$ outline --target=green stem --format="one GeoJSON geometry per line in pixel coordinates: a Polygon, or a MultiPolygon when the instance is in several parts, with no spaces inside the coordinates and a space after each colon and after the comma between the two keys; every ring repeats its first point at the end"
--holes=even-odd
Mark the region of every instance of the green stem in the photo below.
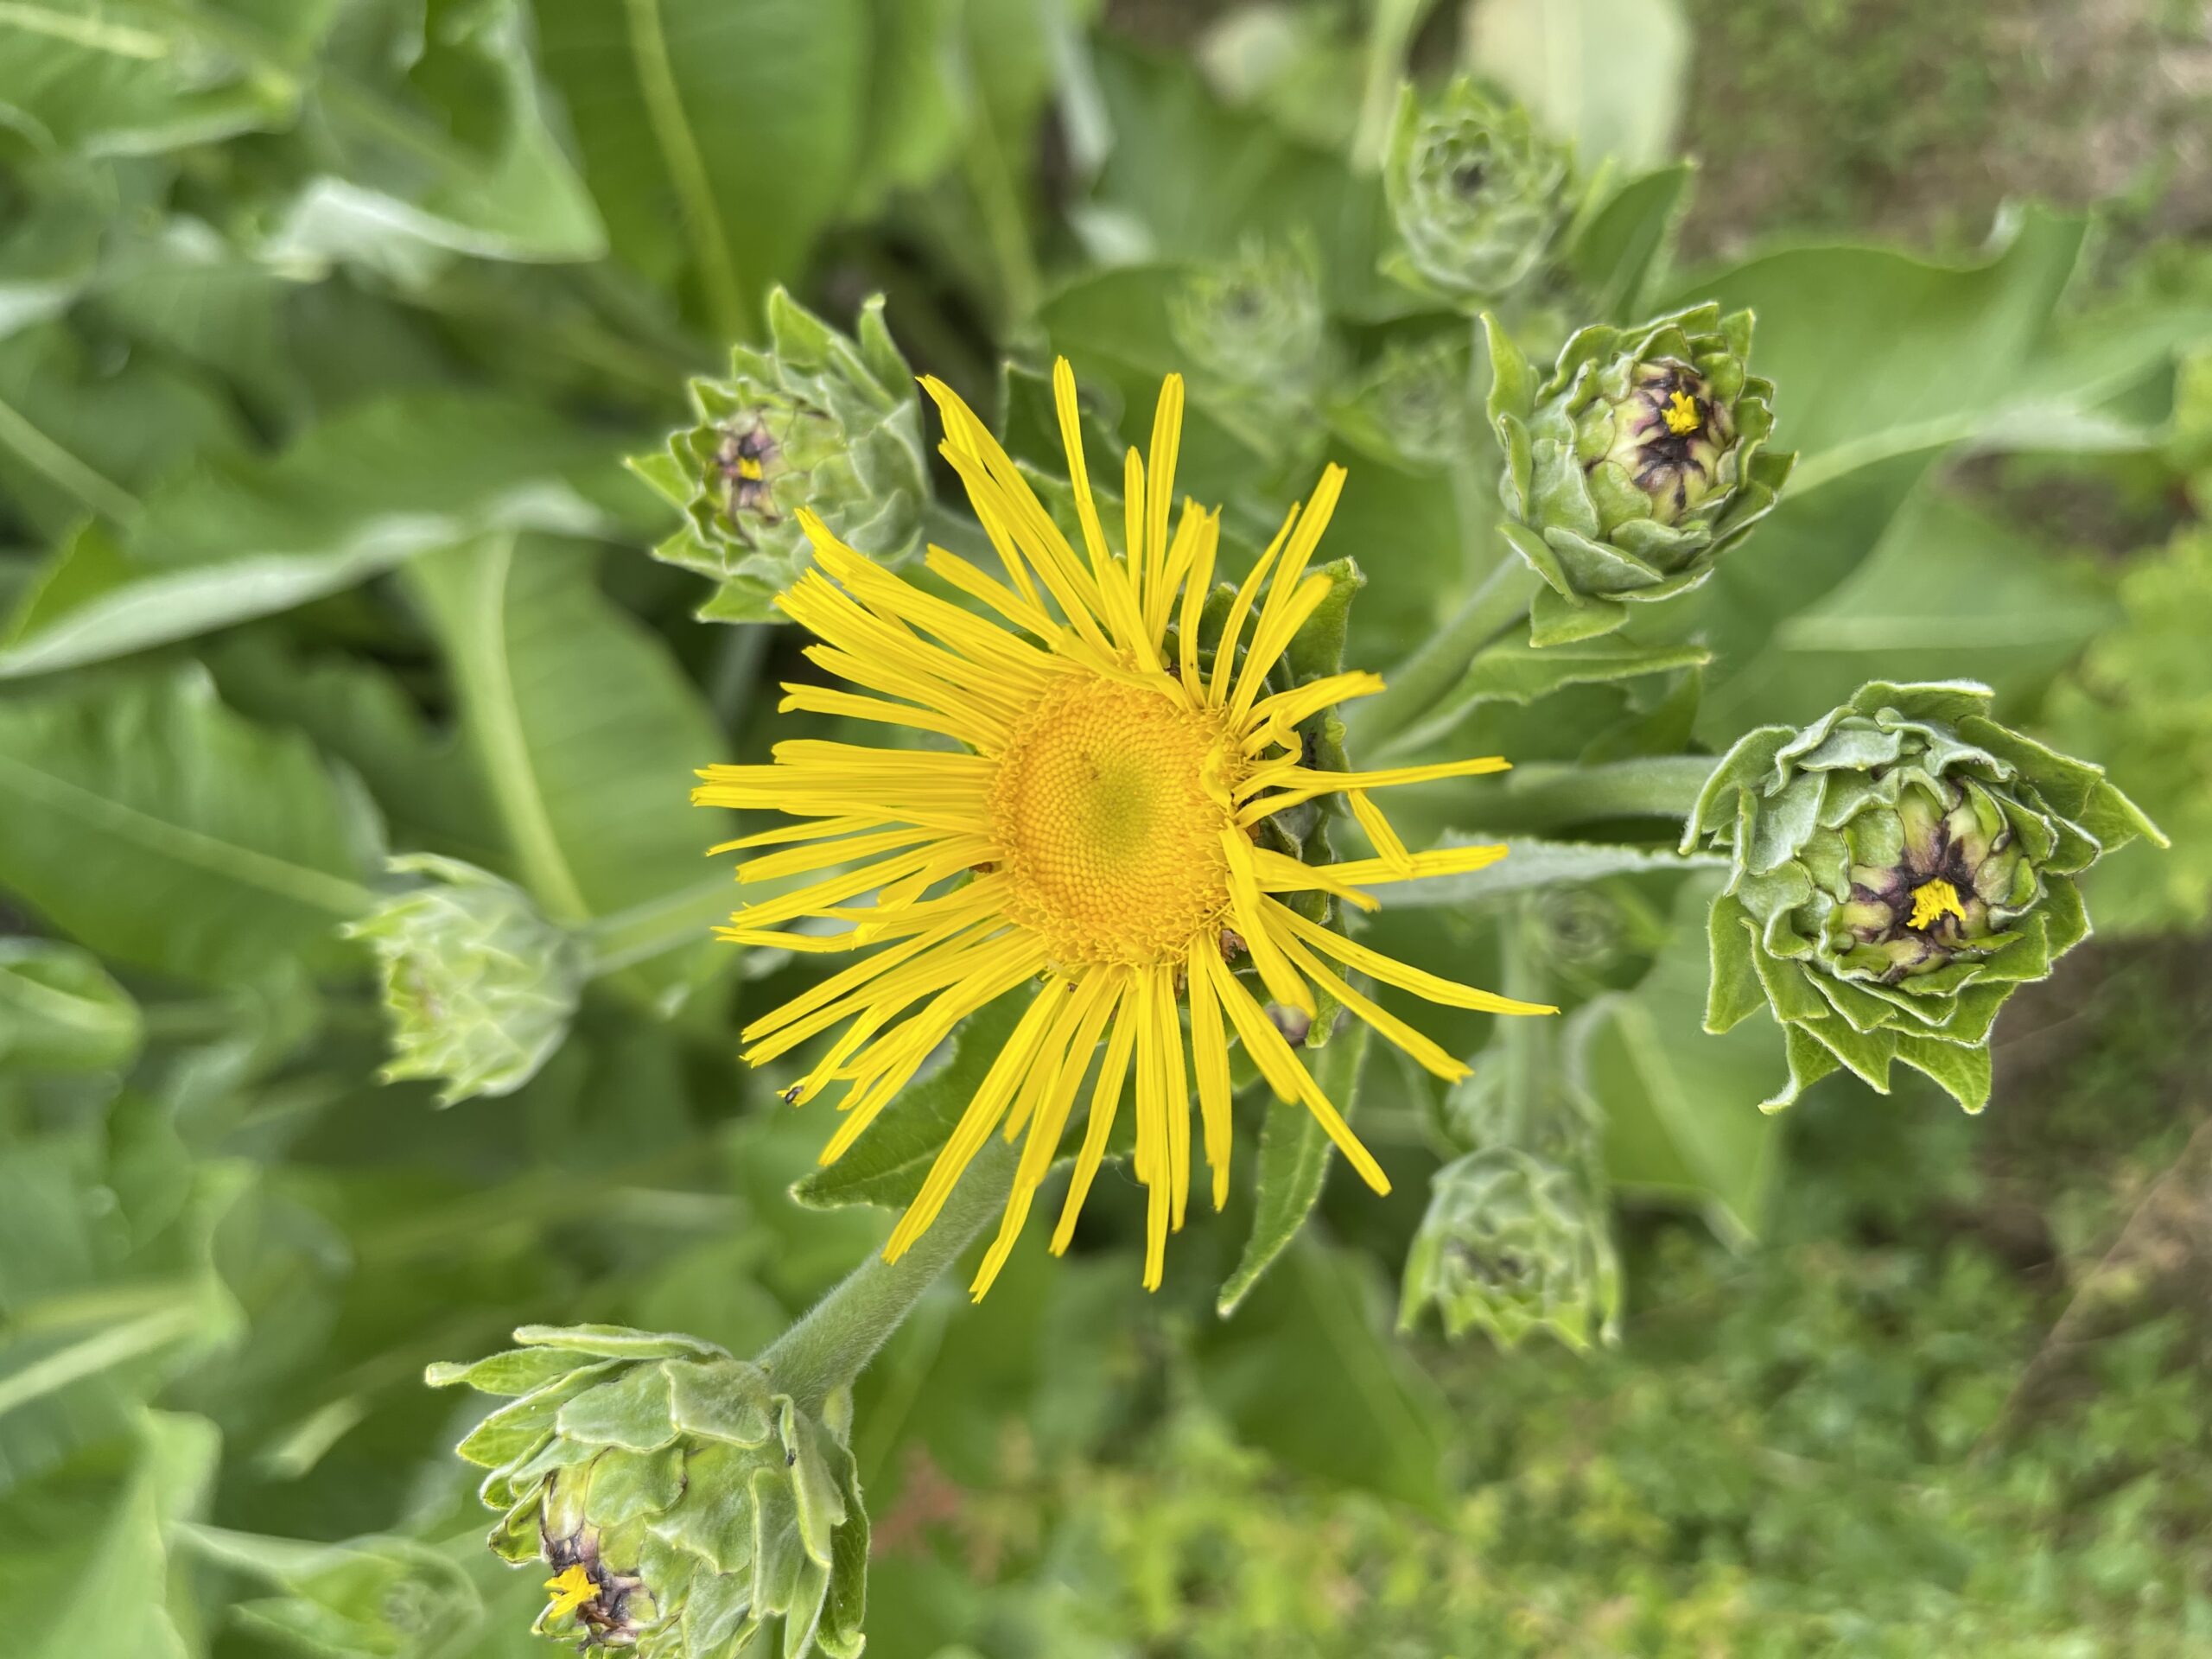
{"type": "Polygon", "coordinates": [[[593,979],[607,977],[708,938],[709,928],[732,908],[729,878],[725,874],[692,887],[597,918],[579,930],[590,954],[588,973],[593,979]]]}
{"type": "Polygon", "coordinates": [[[776,629],[772,623],[732,625],[717,650],[709,677],[708,698],[717,722],[726,732],[734,728],[745,710],[776,629]]]}
{"type": "Polygon", "coordinates": [[[1475,653],[1525,615],[1541,580],[1522,558],[1509,553],[1440,630],[1388,677],[1387,689],[1348,711],[1349,747],[1364,756],[1380,753],[1442,696],[1459,678],[1475,653]]]}
{"type": "Polygon", "coordinates": [[[1362,101],[1352,147],[1353,167],[1357,173],[1373,173],[1380,168],[1387,149],[1408,49],[1432,0],[1382,0],[1374,10],[1369,30],[1362,101]]]}
{"type": "Polygon", "coordinates": [[[1026,321],[1034,312],[1042,289],[1014,178],[997,136],[987,120],[976,123],[974,133],[963,149],[962,164],[999,277],[1007,322],[1017,325],[1026,321]]]}
{"type": "Polygon", "coordinates": [[[790,1394],[802,1409],[815,1413],[832,1393],[853,1382],[906,1317],[938,1276],[1004,1205],[1018,1162],[1017,1149],[995,1135],[975,1157],[934,1222],[897,1262],[873,1253],[760,1357],[780,1390],[790,1394]]]}
{"type": "Polygon", "coordinates": [[[713,325],[724,341],[751,338],[756,310],[736,270],[711,175],[687,111],[663,23],[660,0],[626,0],[624,10],[635,76],[656,147],[675,190],[713,325]]]}
{"type": "Polygon", "coordinates": [[[0,402],[0,443],[88,509],[125,525],[137,518],[141,505],[135,497],[55,442],[11,406],[0,402]]]}

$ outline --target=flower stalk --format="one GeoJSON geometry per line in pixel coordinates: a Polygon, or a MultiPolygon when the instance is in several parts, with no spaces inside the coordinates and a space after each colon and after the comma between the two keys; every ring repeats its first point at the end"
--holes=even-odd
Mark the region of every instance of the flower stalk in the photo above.
{"type": "Polygon", "coordinates": [[[804,1410],[816,1411],[839,1389],[849,1386],[912,1310],[931,1284],[1003,1207],[1019,1161],[1015,1148],[996,1138],[974,1159],[934,1225],[894,1261],[873,1253],[760,1355],[760,1363],[804,1410]]]}

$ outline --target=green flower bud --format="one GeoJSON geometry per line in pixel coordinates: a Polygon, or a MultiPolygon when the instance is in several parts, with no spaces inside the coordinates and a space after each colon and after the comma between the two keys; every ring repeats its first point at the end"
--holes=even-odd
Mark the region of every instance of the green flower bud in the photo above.
{"type": "Polygon", "coordinates": [[[533,1630],[592,1647],[626,1648],[642,1659],[734,1659],[766,1634],[760,1649],[796,1659],[815,1649],[845,1659],[861,1652],[868,1530],[842,1421],[817,1421],[778,1389],[767,1370],[694,1338],[604,1325],[520,1328],[518,1347],[469,1365],[433,1364],[426,1376],[433,1387],[462,1383],[511,1400],[486,1417],[458,1446],[461,1457],[490,1469],[480,1495],[501,1517],[489,1535],[493,1550],[511,1563],[543,1562],[549,1602],[533,1630]]]}
{"type": "Polygon", "coordinates": [[[1769,1108],[1788,1104],[1807,1085],[1843,1066],[1885,1093],[1892,1060],[1902,1060],[1936,1078],[1970,1111],[1986,1104],[1990,1085],[1989,1033],[1999,1009],[2019,983],[2047,977],[2054,960],[2088,935],[2089,922],[2074,880],[2104,852],[2157,829],[2093,766],[2054,752],[1988,719],[1989,688],[1959,682],[1908,685],[1874,683],[1808,728],[1764,727],[1745,736],[1718,765],[1686,827],[1683,851],[1703,838],[1732,854],[1732,878],[1711,911],[1712,982],[1707,1026],[1723,1032],[1764,1002],[1785,1026],[1791,1080],[1769,1108]]]}
{"type": "Polygon", "coordinates": [[[1488,411],[1506,461],[1500,484],[1507,538],[1544,581],[1532,609],[1532,640],[1540,646],[1609,632],[1626,621],[1625,601],[1656,602],[1700,585],[1718,558],[1770,510],[1796,458],[1765,448],[1773,427],[1772,384],[1747,373],[1753,319],[1747,310],[1725,317],[1710,303],[1629,329],[1596,324],[1573,334],[1542,380],[1494,317],[1484,316],[1494,376],[1488,411]]]}
{"type": "Polygon", "coordinates": [[[586,952],[575,938],[542,916],[521,889],[464,862],[428,854],[391,859],[391,872],[435,878],[391,898],[342,931],[369,943],[380,963],[394,1053],[379,1075],[387,1082],[417,1078],[443,1081],[439,1103],[448,1105],[473,1096],[510,1094],[530,1080],[563,1040],[586,976],[586,952]]]}
{"type": "Polygon", "coordinates": [[[1512,1347],[1533,1331],[1543,1328],[1577,1351],[1613,1334],[1621,1301],[1621,1277],[1605,1205],[1579,1170],[1515,1147],[1497,1146],[1470,1153],[1436,1173],[1431,1202],[1408,1257],[1401,1306],[1401,1326],[1411,1326],[1429,1303],[1437,1306],[1450,1336],[1479,1326],[1503,1346],[1512,1347]]]}
{"type": "Polygon", "coordinates": [[[1169,320],[1173,337],[1198,379],[1215,383],[1231,391],[1267,394],[1269,402],[1300,403],[1309,397],[1321,373],[1326,345],[1325,318],[1311,247],[1274,248],[1251,242],[1234,262],[1191,272],[1169,300],[1169,320]]]}
{"type": "Polygon", "coordinates": [[[1505,297],[1541,273],[1573,214],[1573,171],[1570,149],[1538,132],[1525,109],[1494,99],[1470,79],[1459,79],[1425,107],[1408,86],[1402,95],[1383,175],[1388,202],[1403,247],[1385,261],[1385,270],[1400,280],[1450,298],[1480,302],[1505,297]]]}
{"type": "Polygon", "coordinates": [[[736,346],[727,379],[691,382],[696,423],[671,435],[663,452],[630,459],[629,467],[685,514],[686,525],[656,548],[655,556],[716,579],[721,586],[699,613],[702,620],[743,622],[781,620],[772,601],[802,575],[811,556],[796,513],[808,507],[846,544],[887,566],[906,559],[922,541],[921,512],[931,493],[915,382],[884,324],[880,296],[862,306],[854,340],[837,333],[779,289],[771,293],[767,310],[771,342],[767,351],[736,346]]]}
{"type": "Polygon", "coordinates": [[[1390,340],[1357,388],[1331,410],[1337,427],[1351,441],[1389,464],[1434,471],[1465,466],[1473,437],[1473,401],[1470,394],[1469,354],[1463,337],[1433,339],[1417,344],[1390,340]]]}

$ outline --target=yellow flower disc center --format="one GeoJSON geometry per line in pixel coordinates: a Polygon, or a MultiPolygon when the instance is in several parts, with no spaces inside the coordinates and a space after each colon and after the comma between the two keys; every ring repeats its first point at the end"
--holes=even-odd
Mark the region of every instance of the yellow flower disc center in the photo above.
{"type": "Polygon", "coordinates": [[[991,833],[1001,853],[1000,869],[1011,891],[1007,913],[1040,935],[1056,963],[1160,963],[1182,957],[1197,932],[1217,925],[1230,903],[1221,831],[1230,823],[1230,791],[1240,768],[1220,710],[1192,709],[1170,681],[1155,687],[1102,679],[1067,682],[1046,695],[1016,729],[1002,757],[990,795],[991,833]]]}

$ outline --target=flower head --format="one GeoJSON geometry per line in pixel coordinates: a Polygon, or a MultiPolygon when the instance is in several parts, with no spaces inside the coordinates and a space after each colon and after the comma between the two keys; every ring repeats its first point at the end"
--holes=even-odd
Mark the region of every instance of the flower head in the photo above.
{"type": "Polygon", "coordinates": [[[1625,601],[1659,601],[1703,582],[1717,558],[1771,508],[1794,457],[1765,448],[1773,423],[1771,384],[1747,373],[1752,322],[1749,311],[1722,317],[1712,303],[1627,329],[1599,324],[1574,334],[1541,380],[1496,319],[1485,317],[1495,379],[1488,410],[1506,461],[1501,482],[1508,539],[1546,582],[1532,609],[1532,636],[1540,645],[1611,631],[1626,620],[1625,601]]]}
{"type": "Polygon", "coordinates": [[[632,469],[685,514],[685,526],[655,549],[657,556],[715,578],[722,585],[701,613],[725,622],[773,620],[772,599],[805,568],[808,543],[795,516],[802,504],[865,556],[889,564],[908,557],[919,542],[921,509],[930,495],[916,397],[907,368],[883,323],[880,297],[862,307],[854,340],[836,333],[779,289],[769,296],[770,348],[735,347],[727,378],[694,380],[690,389],[697,420],[669,437],[663,451],[631,461],[632,469]]]}
{"type": "Polygon", "coordinates": [[[1516,1147],[1493,1147],[1467,1154],[1437,1172],[1431,1202],[1408,1259],[1401,1305],[1401,1327],[1413,1325],[1426,1304],[1436,1305],[1452,1337],[1478,1326],[1509,1348],[1538,1328],[1549,1331],[1573,1349],[1611,1335],[1621,1302],[1621,1278],[1605,1200],[1575,1169],[1516,1147]]]}
{"type": "Polygon", "coordinates": [[[634,1652],[639,1659],[737,1659],[764,1630],[783,1629],[781,1652],[796,1659],[817,1648],[839,1659],[861,1652],[868,1525],[842,1430],[802,1410],[762,1367],[689,1337],[600,1325],[518,1329],[518,1347],[473,1363],[430,1366],[427,1381],[509,1397],[460,1444],[461,1456],[489,1469],[480,1495],[501,1517],[491,1532],[492,1548],[510,1562],[542,1561],[550,1570],[537,1632],[634,1652]]]}
{"type": "Polygon", "coordinates": [[[1775,1106],[1841,1065],[1885,1092],[1891,1061],[1900,1059],[1933,1077],[1971,1110],[1986,1103],[1991,1081],[1986,1041],[1998,1010],[2019,983],[2048,976],[2053,961],[2088,935],[2088,921],[2075,880],[2106,851],[2156,829],[2094,766],[2056,753],[1988,719],[1989,689],[1965,682],[1904,685],[1875,683],[1808,728],[1764,727],[1745,736],[1719,764],[1685,830],[1684,851],[1702,837],[1733,853],[1733,875],[1713,909],[1711,1029],[1725,1030],[1764,1001],[1786,1027],[1792,1081],[1775,1106]]]}
{"type": "Polygon", "coordinates": [[[513,1092],[531,1078],[565,1038],[585,977],[585,951],[575,938],[542,916],[521,889],[472,865],[432,855],[410,855],[389,861],[393,873],[433,878],[392,898],[344,931],[367,942],[379,958],[394,1055],[380,1073],[385,1081],[421,1078],[442,1082],[441,1104],[513,1092]]]}
{"type": "Polygon", "coordinates": [[[779,603],[820,638],[809,658],[857,690],[788,683],[784,708],[855,717],[910,734],[907,747],[786,741],[769,765],[709,766],[694,798],[708,805],[777,810],[797,821],[728,843],[758,851],[738,868],[741,882],[812,874],[814,880],[738,911],[725,937],[798,951],[870,954],[747,1027],[747,1058],[759,1064],[838,1032],[790,1095],[801,1103],[838,1084],[844,1118],[822,1157],[833,1161],[874,1122],[961,1020],[1002,995],[1024,997],[1027,1008],[887,1248],[895,1258],[925,1229],[987,1136],[1027,1137],[1007,1213],[974,1286],[979,1296],[1001,1266],[1059,1149],[1099,1041],[1106,1043],[1054,1249],[1065,1249],[1128,1088],[1135,1094],[1135,1170],[1149,1192],[1147,1284],[1160,1283],[1166,1233],[1182,1224],[1192,1174],[1193,1092],[1217,1207],[1227,1199],[1232,1032],[1280,1097],[1303,1102],[1372,1187],[1389,1184],[1265,1009],[1273,1001],[1313,1018],[1325,995],[1451,1079],[1466,1068],[1348,982],[1351,969],[1449,1006],[1497,1012],[1548,1012],[1395,963],[1327,925],[1331,900],[1371,909],[1367,886],[1487,866],[1502,847],[1409,852],[1370,798],[1382,787],[1500,771],[1497,757],[1358,773],[1310,764],[1314,722],[1338,701],[1381,689],[1371,673],[1292,674],[1293,644],[1338,583],[1311,565],[1344,476],[1332,466],[1233,592],[1215,593],[1219,518],[1188,503],[1170,527],[1183,383],[1163,385],[1148,457],[1130,451],[1124,469],[1124,552],[1114,552],[1089,487],[1071,372],[1060,362],[1054,386],[1084,553],[1071,548],[1009,456],[948,387],[925,381],[947,426],[942,453],[963,481],[1006,579],[934,547],[928,569],[981,612],[934,595],[858,556],[806,514],[817,564],[779,603]],[[1272,820],[1341,794],[1376,855],[1317,868],[1272,820]],[[805,918],[845,924],[836,933],[790,927],[805,918]]]}

